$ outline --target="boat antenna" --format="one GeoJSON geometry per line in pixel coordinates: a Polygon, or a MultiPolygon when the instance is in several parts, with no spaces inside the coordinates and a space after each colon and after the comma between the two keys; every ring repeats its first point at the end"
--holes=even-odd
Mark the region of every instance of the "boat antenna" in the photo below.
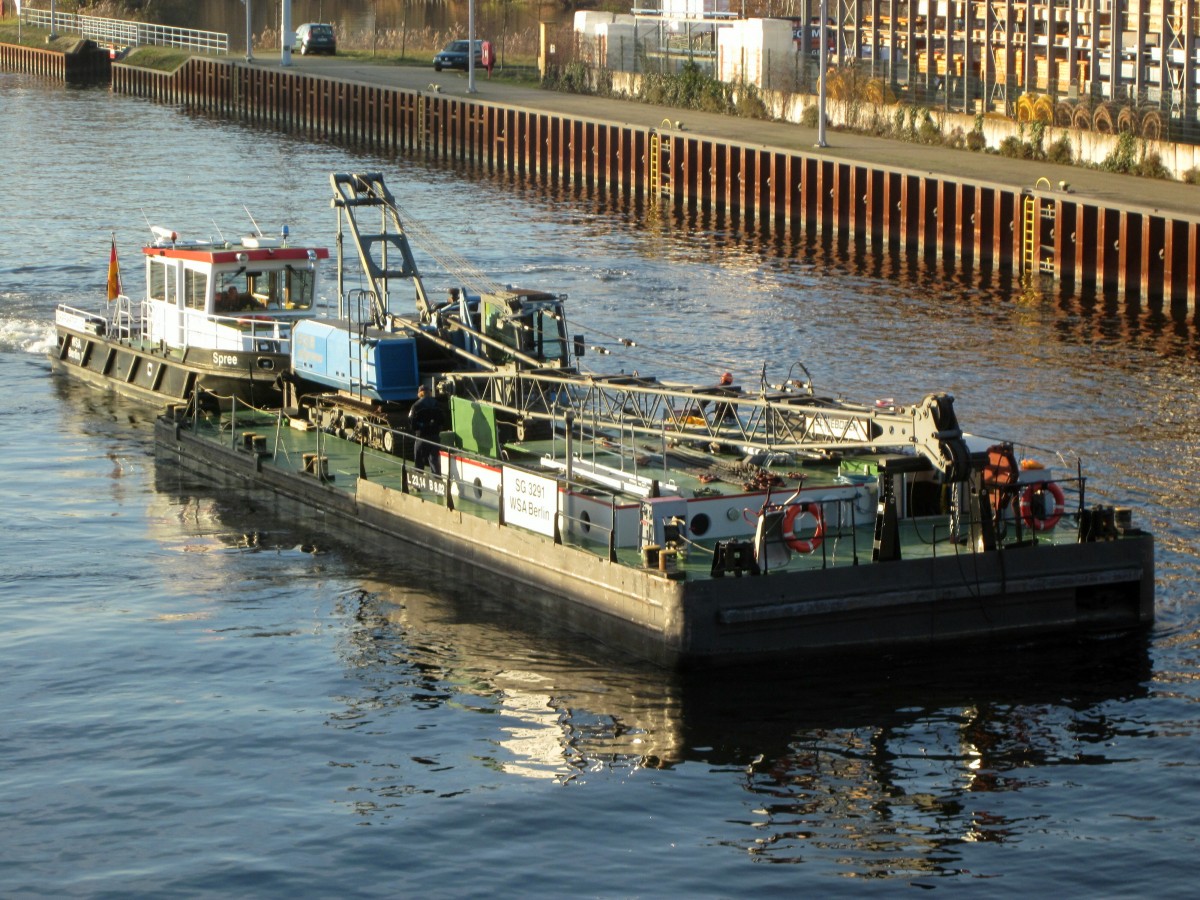
{"type": "Polygon", "coordinates": [[[142,213],[147,229],[151,231],[153,236],[153,227],[150,222],[144,210],[144,207],[139,207],[139,211],[142,213]]]}
{"type": "Polygon", "coordinates": [[[220,238],[222,243],[226,243],[223,233],[219,226],[213,218],[212,223],[220,238]]]}
{"type": "Polygon", "coordinates": [[[258,225],[253,216],[250,212],[247,206],[244,203],[243,207],[246,213],[253,225],[259,237],[264,237],[263,233],[261,229],[258,225]]]}

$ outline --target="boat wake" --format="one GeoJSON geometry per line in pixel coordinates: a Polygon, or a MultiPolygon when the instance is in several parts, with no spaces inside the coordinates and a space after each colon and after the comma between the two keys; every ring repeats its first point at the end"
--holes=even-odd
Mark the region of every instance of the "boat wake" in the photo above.
{"type": "Polygon", "coordinates": [[[53,325],[44,320],[20,318],[13,319],[0,319],[0,350],[7,351],[16,350],[44,356],[55,347],[55,333],[53,325]]]}

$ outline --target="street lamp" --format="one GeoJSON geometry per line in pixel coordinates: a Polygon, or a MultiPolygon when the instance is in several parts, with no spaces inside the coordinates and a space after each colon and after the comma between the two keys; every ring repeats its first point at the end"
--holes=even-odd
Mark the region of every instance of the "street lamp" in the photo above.
{"type": "Polygon", "coordinates": [[[281,67],[290,67],[293,38],[292,19],[292,0],[282,0],[281,19],[281,67]]]}
{"type": "Polygon", "coordinates": [[[474,18],[475,4],[475,0],[469,0],[468,5],[469,32],[468,51],[468,93],[473,93],[477,92],[475,82],[474,47],[475,45],[475,22],[474,18]]]}
{"type": "Polygon", "coordinates": [[[245,58],[247,62],[253,62],[252,45],[252,7],[251,0],[241,0],[246,8],[245,39],[246,45],[245,58]]]}
{"type": "Polygon", "coordinates": [[[826,90],[828,58],[827,21],[827,0],[820,0],[820,19],[819,38],[820,42],[819,55],[819,79],[818,112],[819,113],[817,148],[827,148],[826,135],[826,90]]]}

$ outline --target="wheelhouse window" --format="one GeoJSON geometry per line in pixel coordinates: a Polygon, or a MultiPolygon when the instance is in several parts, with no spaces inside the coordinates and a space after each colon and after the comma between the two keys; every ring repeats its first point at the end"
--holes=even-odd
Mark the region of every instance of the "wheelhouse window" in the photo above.
{"type": "Polygon", "coordinates": [[[279,299],[283,309],[292,310],[310,310],[313,304],[315,281],[315,273],[308,269],[288,266],[284,271],[271,273],[273,295],[279,299]]]}
{"type": "Polygon", "coordinates": [[[206,271],[200,271],[188,268],[184,272],[184,304],[189,309],[203,311],[205,307],[208,284],[208,275],[206,271]]]}
{"type": "Polygon", "coordinates": [[[562,322],[555,309],[538,309],[534,315],[532,334],[534,355],[546,362],[558,362],[565,365],[567,358],[567,347],[562,322]]]}
{"type": "Polygon", "coordinates": [[[169,260],[151,259],[148,276],[148,298],[171,303],[176,302],[177,287],[176,282],[176,270],[174,261],[169,260]]]}
{"type": "Polygon", "coordinates": [[[242,269],[217,274],[215,281],[216,312],[223,313],[256,310],[308,311],[312,308],[315,284],[315,273],[309,270],[287,266],[280,269],[242,269]]]}

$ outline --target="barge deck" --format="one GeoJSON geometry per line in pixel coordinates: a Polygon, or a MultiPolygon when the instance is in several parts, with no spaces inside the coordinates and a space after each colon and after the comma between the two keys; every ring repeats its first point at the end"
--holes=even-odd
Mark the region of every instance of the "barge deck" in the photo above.
{"type": "Polygon", "coordinates": [[[823,542],[775,569],[757,567],[738,543],[692,536],[679,553],[648,553],[645,539],[622,533],[621,507],[633,507],[643,527],[656,498],[610,495],[612,515],[606,526],[579,516],[579,498],[595,490],[520,463],[480,458],[451,446],[442,446],[442,477],[416,470],[410,460],[292,422],[283,411],[207,410],[193,415],[174,407],[155,425],[158,455],[220,482],[265,489],[339,521],[372,529],[403,553],[415,547],[446,556],[486,578],[512,585],[514,600],[657,661],[671,664],[803,657],[831,652],[911,649],[940,644],[1131,630],[1153,620],[1154,569],[1152,537],[1135,529],[1066,525],[985,551],[953,536],[954,528],[946,516],[905,517],[896,526],[893,558],[879,558],[880,516],[826,518],[823,542]],[[539,498],[552,525],[542,534],[521,512],[513,484],[558,484],[539,498]],[[495,486],[480,481],[483,468],[496,472],[495,486]]]}

